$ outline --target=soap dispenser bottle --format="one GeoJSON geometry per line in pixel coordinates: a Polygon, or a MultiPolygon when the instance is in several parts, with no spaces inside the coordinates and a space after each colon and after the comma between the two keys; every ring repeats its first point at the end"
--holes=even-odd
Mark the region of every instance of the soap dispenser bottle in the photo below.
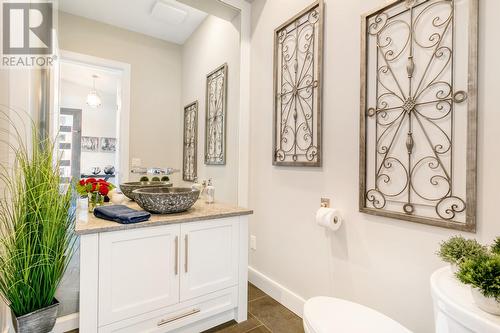
{"type": "Polygon", "coordinates": [[[208,184],[206,188],[206,202],[207,204],[211,204],[214,203],[215,199],[215,188],[212,184],[212,180],[210,179],[209,178],[208,184]]]}

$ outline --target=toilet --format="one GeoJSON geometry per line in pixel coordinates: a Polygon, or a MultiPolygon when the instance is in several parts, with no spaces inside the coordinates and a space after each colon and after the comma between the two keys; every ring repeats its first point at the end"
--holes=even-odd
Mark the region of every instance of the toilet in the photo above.
{"type": "Polygon", "coordinates": [[[412,332],[390,318],[374,310],[359,304],[340,299],[329,297],[315,297],[308,300],[304,306],[303,319],[304,329],[306,333],[352,333],[359,332],[382,333],[410,333],[412,332]]]}

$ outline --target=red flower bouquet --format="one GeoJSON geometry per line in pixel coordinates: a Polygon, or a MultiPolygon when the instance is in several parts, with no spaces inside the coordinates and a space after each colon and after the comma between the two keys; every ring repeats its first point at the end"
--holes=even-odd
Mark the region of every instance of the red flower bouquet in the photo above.
{"type": "Polygon", "coordinates": [[[89,212],[93,212],[96,207],[101,205],[104,203],[104,199],[112,189],[116,188],[114,185],[102,179],[89,178],[87,179],[81,179],[76,186],[77,192],[83,197],[88,197],[88,204],[89,212]]]}

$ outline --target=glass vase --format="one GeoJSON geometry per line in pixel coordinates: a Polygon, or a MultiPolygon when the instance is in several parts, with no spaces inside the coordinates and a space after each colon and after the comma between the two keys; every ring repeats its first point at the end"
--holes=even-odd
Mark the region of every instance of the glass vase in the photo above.
{"type": "Polygon", "coordinates": [[[99,193],[89,193],[88,196],[88,211],[91,213],[93,213],[95,208],[103,205],[104,203],[104,196],[99,193]]]}

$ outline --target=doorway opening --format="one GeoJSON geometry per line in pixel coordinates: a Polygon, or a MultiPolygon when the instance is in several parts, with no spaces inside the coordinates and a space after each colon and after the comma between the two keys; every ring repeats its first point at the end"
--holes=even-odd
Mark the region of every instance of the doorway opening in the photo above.
{"type": "MultiPolygon", "coordinates": [[[[95,178],[104,179],[116,185],[128,179],[129,173],[128,159],[129,153],[129,113],[130,65],[77,53],[61,51],[57,80],[58,102],[55,119],[57,124],[59,157],[61,156],[60,172],[64,186],[69,186],[72,182],[87,178],[95,178]]],[[[53,332],[65,332],[78,327],[79,297],[80,282],[79,251],[77,250],[60,284],[56,296],[60,303],[59,317],[53,332]]]]}

